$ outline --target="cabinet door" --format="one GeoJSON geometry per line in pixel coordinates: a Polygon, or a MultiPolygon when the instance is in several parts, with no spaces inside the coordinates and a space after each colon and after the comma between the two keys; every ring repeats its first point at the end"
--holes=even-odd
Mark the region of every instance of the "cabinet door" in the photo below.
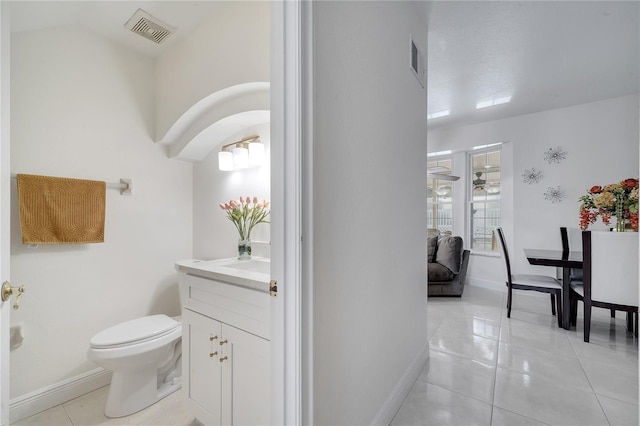
{"type": "Polygon", "coordinates": [[[222,422],[226,425],[266,425],[270,423],[270,341],[228,325],[222,324],[222,334],[228,343],[222,346],[223,355],[228,357],[222,364],[223,385],[222,396],[222,422]]]}
{"type": "Polygon", "coordinates": [[[208,426],[221,425],[221,368],[220,355],[221,323],[212,319],[185,309],[182,316],[183,330],[183,383],[190,411],[199,421],[208,426]]]}

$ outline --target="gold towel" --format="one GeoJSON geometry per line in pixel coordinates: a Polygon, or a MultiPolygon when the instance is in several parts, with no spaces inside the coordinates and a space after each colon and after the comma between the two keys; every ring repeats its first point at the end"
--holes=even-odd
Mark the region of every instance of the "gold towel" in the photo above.
{"type": "Polygon", "coordinates": [[[106,182],[33,175],[17,174],[17,180],[22,238],[23,244],[76,244],[104,242],[104,237],[106,186],[106,182]]]}

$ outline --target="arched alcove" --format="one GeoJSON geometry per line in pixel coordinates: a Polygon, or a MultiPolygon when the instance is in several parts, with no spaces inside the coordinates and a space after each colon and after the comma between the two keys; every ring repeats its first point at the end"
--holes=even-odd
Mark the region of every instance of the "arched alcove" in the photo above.
{"type": "Polygon", "coordinates": [[[233,137],[242,136],[243,129],[248,129],[270,121],[270,82],[252,82],[233,86],[216,92],[202,99],[186,111],[171,127],[159,143],[168,146],[168,157],[192,161],[201,161],[212,151],[226,142],[233,137]]]}

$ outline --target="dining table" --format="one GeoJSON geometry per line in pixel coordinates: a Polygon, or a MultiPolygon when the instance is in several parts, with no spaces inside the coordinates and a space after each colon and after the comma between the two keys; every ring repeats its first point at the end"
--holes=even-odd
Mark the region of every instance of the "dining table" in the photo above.
{"type": "Polygon", "coordinates": [[[528,261],[532,265],[549,266],[558,268],[562,268],[562,326],[565,330],[570,328],[570,302],[569,297],[570,289],[571,269],[582,269],[583,265],[583,257],[581,251],[577,251],[545,249],[529,249],[525,248],[524,251],[528,261]]]}

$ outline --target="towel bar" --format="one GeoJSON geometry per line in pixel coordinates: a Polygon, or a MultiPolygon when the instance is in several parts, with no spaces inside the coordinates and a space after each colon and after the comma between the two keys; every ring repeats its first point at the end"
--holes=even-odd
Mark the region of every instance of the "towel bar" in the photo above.
{"type": "MultiPolygon", "coordinates": [[[[106,182],[106,187],[113,189],[120,189],[120,194],[129,196],[132,195],[132,179],[121,178],[119,182],[106,182]]],[[[16,180],[17,176],[12,174],[11,177],[12,180],[16,180]]]]}
{"type": "Polygon", "coordinates": [[[121,178],[119,183],[113,183],[107,182],[106,184],[107,188],[111,188],[120,189],[120,194],[123,195],[128,195],[128,196],[132,195],[132,179],[127,179],[121,178]]]}

